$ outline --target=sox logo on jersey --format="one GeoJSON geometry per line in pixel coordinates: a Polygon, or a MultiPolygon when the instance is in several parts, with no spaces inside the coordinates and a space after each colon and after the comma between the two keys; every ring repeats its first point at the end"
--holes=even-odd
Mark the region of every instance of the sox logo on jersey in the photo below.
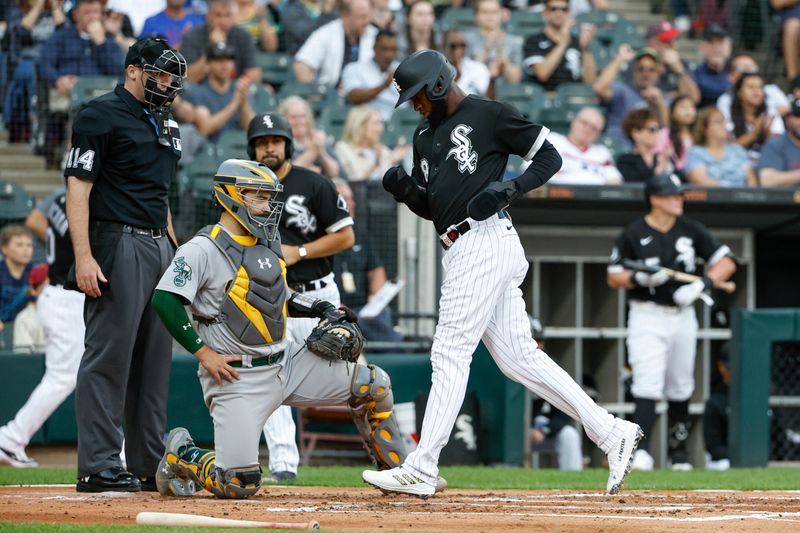
{"type": "Polygon", "coordinates": [[[696,265],[695,261],[696,259],[693,238],[683,236],[677,239],[675,245],[676,250],[678,254],[676,261],[684,264],[686,272],[690,273],[696,271],[696,265]]]}
{"type": "Polygon", "coordinates": [[[302,233],[307,234],[316,231],[317,225],[316,217],[311,212],[304,204],[306,199],[304,195],[292,195],[287,198],[284,208],[285,212],[290,215],[286,221],[286,226],[296,226],[302,233]]]}
{"type": "Polygon", "coordinates": [[[447,160],[453,155],[458,163],[458,169],[462,174],[467,169],[471,175],[477,168],[477,162],[478,158],[477,154],[473,149],[472,142],[467,135],[472,131],[471,127],[463,124],[459,124],[451,131],[450,140],[454,143],[454,147],[450,149],[446,157],[447,160]]]}

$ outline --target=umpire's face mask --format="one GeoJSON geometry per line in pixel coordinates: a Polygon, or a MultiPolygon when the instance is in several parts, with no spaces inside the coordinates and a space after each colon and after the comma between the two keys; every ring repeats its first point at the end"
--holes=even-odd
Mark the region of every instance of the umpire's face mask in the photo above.
{"type": "Polygon", "coordinates": [[[143,73],[144,99],[153,111],[171,105],[174,99],[182,89],[182,83],[187,71],[186,61],[181,54],[172,50],[165,50],[153,64],[143,64],[143,73]]]}

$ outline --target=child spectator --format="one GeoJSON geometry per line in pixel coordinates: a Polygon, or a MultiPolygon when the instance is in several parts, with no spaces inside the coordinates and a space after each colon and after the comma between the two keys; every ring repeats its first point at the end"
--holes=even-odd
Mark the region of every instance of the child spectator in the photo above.
{"type": "Polygon", "coordinates": [[[660,131],[656,147],[656,152],[670,154],[673,165],[677,171],[683,171],[685,165],[687,153],[693,142],[692,128],[696,120],[697,110],[694,103],[689,97],[680,96],[671,103],[669,114],[669,126],[660,131]]]}
{"type": "MultiPolygon", "coordinates": [[[[29,280],[33,266],[31,262],[33,251],[33,241],[31,233],[26,228],[16,225],[8,225],[0,231],[0,250],[3,256],[3,260],[0,264],[0,333],[4,333],[0,340],[3,349],[11,349],[11,343],[7,341],[10,331],[5,331],[28,306],[33,304],[43,286],[43,279],[34,287],[30,287],[29,280]]],[[[27,324],[13,324],[15,330],[19,325],[25,330],[30,330],[27,324]]],[[[21,318],[22,323],[30,318],[27,314],[21,318]]],[[[35,312],[31,315],[35,321],[35,312]]]]}
{"type": "Polygon", "coordinates": [[[672,171],[671,154],[656,152],[656,143],[661,129],[655,112],[648,108],[643,108],[632,111],[626,115],[622,125],[626,137],[634,144],[631,152],[620,155],[617,160],[617,167],[626,182],[647,182],[654,176],[668,173],[672,171]]]}

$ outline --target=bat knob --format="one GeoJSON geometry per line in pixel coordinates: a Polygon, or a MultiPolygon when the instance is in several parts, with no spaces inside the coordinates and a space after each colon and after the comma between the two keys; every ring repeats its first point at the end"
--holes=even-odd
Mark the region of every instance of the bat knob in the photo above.
{"type": "Polygon", "coordinates": [[[320,530],[320,526],[319,522],[315,521],[312,521],[311,524],[311,529],[314,530],[320,530]]]}

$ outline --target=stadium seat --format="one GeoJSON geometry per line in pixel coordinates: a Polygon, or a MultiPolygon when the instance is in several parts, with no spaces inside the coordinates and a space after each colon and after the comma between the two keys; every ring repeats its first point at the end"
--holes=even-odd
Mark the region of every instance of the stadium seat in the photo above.
{"type": "Polygon", "coordinates": [[[71,107],[76,110],[85,103],[97,97],[107,93],[113,90],[119,81],[119,77],[109,76],[79,76],[73,89],[71,95],[71,107]]]}
{"type": "Polygon", "coordinates": [[[12,223],[20,223],[25,220],[28,215],[35,204],[34,198],[19,184],[7,182],[0,182],[0,226],[12,223]]]}
{"type": "Polygon", "coordinates": [[[238,129],[233,130],[227,130],[220,135],[216,142],[218,161],[231,158],[236,158],[241,159],[247,157],[247,144],[246,133],[238,129]]]}
{"type": "Polygon", "coordinates": [[[545,24],[542,14],[539,12],[525,11],[512,11],[507,27],[508,33],[520,36],[524,38],[530,35],[540,33],[543,31],[545,24]]]}
{"type": "Polygon", "coordinates": [[[474,12],[473,7],[449,7],[444,13],[441,20],[441,27],[443,31],[452,30],[463,30],[473,28],[475,27],[474,12]]]}
{"type": "Polygon", "coordinates": [[[274,95],[273,95],[266,90],[263,85],[252,84],[249,89],[253,100],[252,104],[255,113],[262,113],[276,109],[277,105],[277,101],[274,95]]]}
{"type": "Polygon", "coordinates": [[[582,83],[562,83],[557,86],[554,101],[554,105],[558,107],[564,107],[573,110],[578,110],[583,107],[588,106],[598,106],[600,102],[599,98],[590,85],[582,83]]]}
{"type": "Polygon", "coordinates": [[[422,118],[412,109],[408,107],[404,107],[399,109],[395,110],[390,120],[385,125],[382,140],[383,144],[391,148],[403,144],[410,144],[413,138],[413,134],[422,118]]]}
{"type": "Polygon", "coordinates": [[[515,107],[530,120],[537,120],[541,110],[545,107],[547,101],[547,97],[543,88],[539,85],[534,83],[524,82],[516,84],[510,84],[498,81],[496,88],[496,99],[510,104],[515,107]]]}
{"type": "Polygon", "coordinates": [[[570,124],[575,115],[576,111],[561,107],[549,107],[541,110],[539,117],[539,122],[550,129],[552,131],[566,135],[569,130],[570,124]]]}
{"type": "Polygon", "coordinates": [[[320,115],[318,126],[328,135],[333,137],[337,140],[341,140],[344,127],[350,108],[342,105],[327,105],[320,115]]]}
{"type": "Polygon", "coordinates": [[[597,142],[604,145],[608,147],[614,157],[615,158],[624,153],[628,152],[628,147],[623,141],[613,137],[607,135],[603,135],[597,142]]]}
{"type": "Polygon", "coordinates": [[[334,97],[329,95],[330,92],[336,93],[336,89],[328,85],[316,83],[304,83],[292,80],[287,82],[282,85],[278,93],[278,99],[282,100],[287,97],[292,95],[296,95],[301,97],[307,101],[311,107],[316,117],[319,117],[323,109],[329,104],[330,99],[334,97]]]}
{"type": "Polygon", "coordinates": [[[273,86],[276,90],[286,82],[294,80],[293,65],[293,58],[291,54],[283,53],[274,53],[256,52],[256,64],[262,68],[262,81],[273,86]]]}

